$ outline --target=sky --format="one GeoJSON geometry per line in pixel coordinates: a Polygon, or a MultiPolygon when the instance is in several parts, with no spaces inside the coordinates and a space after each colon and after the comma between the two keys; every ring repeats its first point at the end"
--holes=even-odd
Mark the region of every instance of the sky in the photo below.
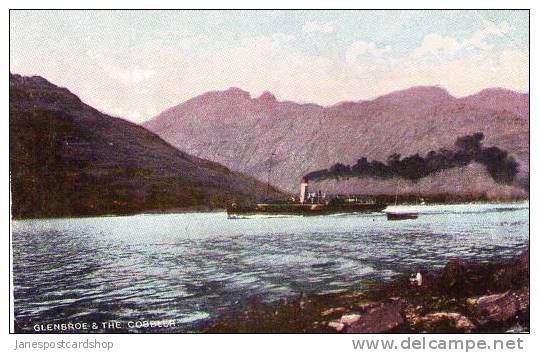
{"type": "Polygon", "coordinates": [[[529,91],[529,11],[479,10],[389,11],[371,10],[347,11],[39,11],[11,10],[10,15],[10,72],[26,75],[39,75],[58,85],[66,87],[88,104],[106,113],[125,118],[138,123],[151,118],[164,110],[205,92],[237,87],[250,92],[253,98],[265,91],[271,91],[278,99],[330,105],[343,101],[370,99],[393,91],[419,85],[440,85],[456,96],[465,96],[490,87],[502,87],[522,92],[529,91]]]}

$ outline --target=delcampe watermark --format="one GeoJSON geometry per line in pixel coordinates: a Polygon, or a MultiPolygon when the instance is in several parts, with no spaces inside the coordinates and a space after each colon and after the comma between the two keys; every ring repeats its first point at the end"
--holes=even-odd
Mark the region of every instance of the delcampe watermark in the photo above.
{"type": "Polygon", "coordinates": [[[352,339],[352,345],[354,350],[442,350],[455,350],[468,352],[474,350],[524,350],[524,341],[521,337],[514,339],[477,339],[471,338],[467,339],[443,338],[430,338],[426,337],[418,338],[409,337],[400,339],[352,339]]]}

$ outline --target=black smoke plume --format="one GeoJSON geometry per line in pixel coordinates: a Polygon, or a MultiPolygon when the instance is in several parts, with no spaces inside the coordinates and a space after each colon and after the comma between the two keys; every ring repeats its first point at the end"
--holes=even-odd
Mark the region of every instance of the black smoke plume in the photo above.
{"type": "Polygon", "coordinates": [[[308,173],[305,177],[310,180],[338,179],[342,177],[359,177],[391,178],[398,177],[416,181],[438,171],[465,166],[473,162],[477,162],[483,164],[492,178],[498,183],[511,184],[518,172],[518,163],[505,151],[495,146],[486,148],[482,146],[483,133],[479,132],[472,135],[458,137],[452,150],[442,148],[437,151],[430,151],[425,157],[415,154],[401,159],[400,154],[391,154],[385,163],[374,160],[370,162],[364,157],[360,158],[353,166],[337,163],[329,168],[308,173]]]}

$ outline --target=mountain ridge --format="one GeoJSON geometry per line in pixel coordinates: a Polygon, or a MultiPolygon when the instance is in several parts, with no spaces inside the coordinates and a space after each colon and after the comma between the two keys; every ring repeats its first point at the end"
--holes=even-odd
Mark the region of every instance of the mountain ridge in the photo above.
{"type": "MultiPolygon", "coordinates": [[[[365,99],[365,98],[356,100],[350,99],[344,100],[331,104],[325,105],[314,102],[300,102],[288,99],[284,100],[278,100],[273,92],[265,90],[256,98],[248,91],[236,86],[232,86],[226,89],[220,90],[213,90],[205,92],[190,98],[176,105],[165,109],[160,114],[181,105],[207,97],[231,97],[242,98],[253,101],[260,100],[266,100],[275,101],[279,103],[289,103],[297,105],[309,105],[328,109],[343,105],[359,104],[381,100],[386,100],[398,96],[409,96],[407,95],[421,94],[424,100],[426,95],[445,97],[451,100],[457,100],[464,101],[470,98],[491,94],[502,95],[509,95],[529,100],[529,93],[516,91],[502,87],[492,87],[484,88],[474,93],[462,96],[455,96],[442,86],[436,85],[419,85],[403,89],[400,89],[377,96],[365,99]]],[[[142,122],[142,124],[146,123],[156,116],[142,122]]]]}
{"type": "Polygon", "coordinates": [[[203,94],[170,108],[141,124],[158,134],[171,144],[198,156],[222,163],[232,169],[260,178],[267,177],[271,154],[273,154],[272,178],[275,185],[287,191],[294,192],[300,177],[311,171],[326,168],[337,162],[352,164],[361,156],[382,160],[395,153],[403,155],[422,154],[452,145],[454,138],[478,132],[484,133],[486,145],[496,145],[514,155],[520,166],[518,185],[529,185],[529,143],[527,139],[529,128],[528,112],[530,95],[498,88],[487,89],[465,97],[455,97],[439,86],[419,86],[393,92],[372,99],[326,106],[310,103],[304,104],[288,101],[276,101],[269,105],[262,104],[248,92],[238,89],[241,97],[233,104],[221,97],[224,91],[212,91],[212,102],[202,99],[203,94]],[[501,103],[497,97],[504,97],[501,103]]]}
{"type": "MultiPolygon", "coordinates": [[[[10,166],[13,216],[17,218],[30,217],[50,217],[131,213],[157,210],[225,207],[228,203],[260,200],[266,197],[267,188],[265,184],[219,164],[189,154],[177,149],[157,135],[134,123],[104,114],[83,102],[66,88],[58,87],[40,76],[28,77],[10,73],[10,166]]],[[[275,196],[282,195],[273,189],[268,192],[275,196]]]]}

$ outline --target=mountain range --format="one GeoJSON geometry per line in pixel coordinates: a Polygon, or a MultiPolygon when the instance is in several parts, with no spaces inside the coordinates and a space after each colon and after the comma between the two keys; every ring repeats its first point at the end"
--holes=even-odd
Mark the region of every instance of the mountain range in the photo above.
{"type": "Polygon", "coordinates": [[[49,217],[128,213],[176,209],[221,208],[233,202],[253,202],[268,198],[284,198],[287,193],[296,193],[301,177],[311,172],[328,168],[336,163],[353,164],[360,158],[384,161],[393,155],[409,156],[452,147],[457,137],[482,132],[484,147],[495,146],[507,152],[518,164],[518,173],[511,184],[496,183],[481,164],[474,163],[439,172],[419,180],[384,180],[373,178],[348,178],[315,182],[313,188],[332,193],[391,194],[396,191],[426,195],[439,193],[482,195],[489,199],[526,198],[529,192],[529,95],[498,88],[486,89],[471,96],[456,98],[440,87],[415,87],[395,92],[370,100],[344,102],[330,106],[279,100],[268,91],[255,98],[239,88],[208,92],[164,111],[141,126],[103,113],[84,103],[67,89],[57,86],[38,76],[28,77],[10,74],[10,164],[13,217],[49,217]]]}
{"type": "Polygon", "coordinates": [[[267,197],[266,193],[274,197],[283,195],[253,178],[231,170],[219,164],[182,152],[148,130],[125,120],[104,114],[86,104],[65,88],[59,87],[38,76],[28,77],[10,74],[9,116],[10,122],[10,163],[12,202],[12,216],[17,217],[50,217],[128,213],[157,210],[193,208],[223,207],[232,202],[251,202],[267,197]]]}
{"type": "MultiPolygon", "coordinates": [[[[273,185],[283,190],[296,193],[300,178],[310,172],[330,167],[336,163],[353,164],[361,157],[384,161],[393,154],[404,156],[416,154],[424,155],[431,151],[453,146],[457,137],[479,132],[484,133],[484,146],[496,146],[506,151],[518,164],[518,173],[512,185],[502,185],[494,182],[482,166],[474,164],[454,170],[444,171],[418,182],[404,184],[408,192],[431,193],[437,190],[450,193],[475,193],[488,194],[489,198],[527,197],[529,181],[529,95],[499,88],[486,89],[466,97],[455,97],[439,86],[420,86],[394,92],[369,100],[344,102],[330,106],[281,101],[268,91],[254,98],[247,92],[238,88],[205,93],[166,110],[141,125],[157,134],[172,145],[190,154],[222,164],[233,170],[264,180],[269,177],[273,185]]],[[[349,192],[370,194],[395,192],[397,183],[392,180],[357,179],[353,180],[325,181],[316,185],[334,193],[349,192]]]]}

